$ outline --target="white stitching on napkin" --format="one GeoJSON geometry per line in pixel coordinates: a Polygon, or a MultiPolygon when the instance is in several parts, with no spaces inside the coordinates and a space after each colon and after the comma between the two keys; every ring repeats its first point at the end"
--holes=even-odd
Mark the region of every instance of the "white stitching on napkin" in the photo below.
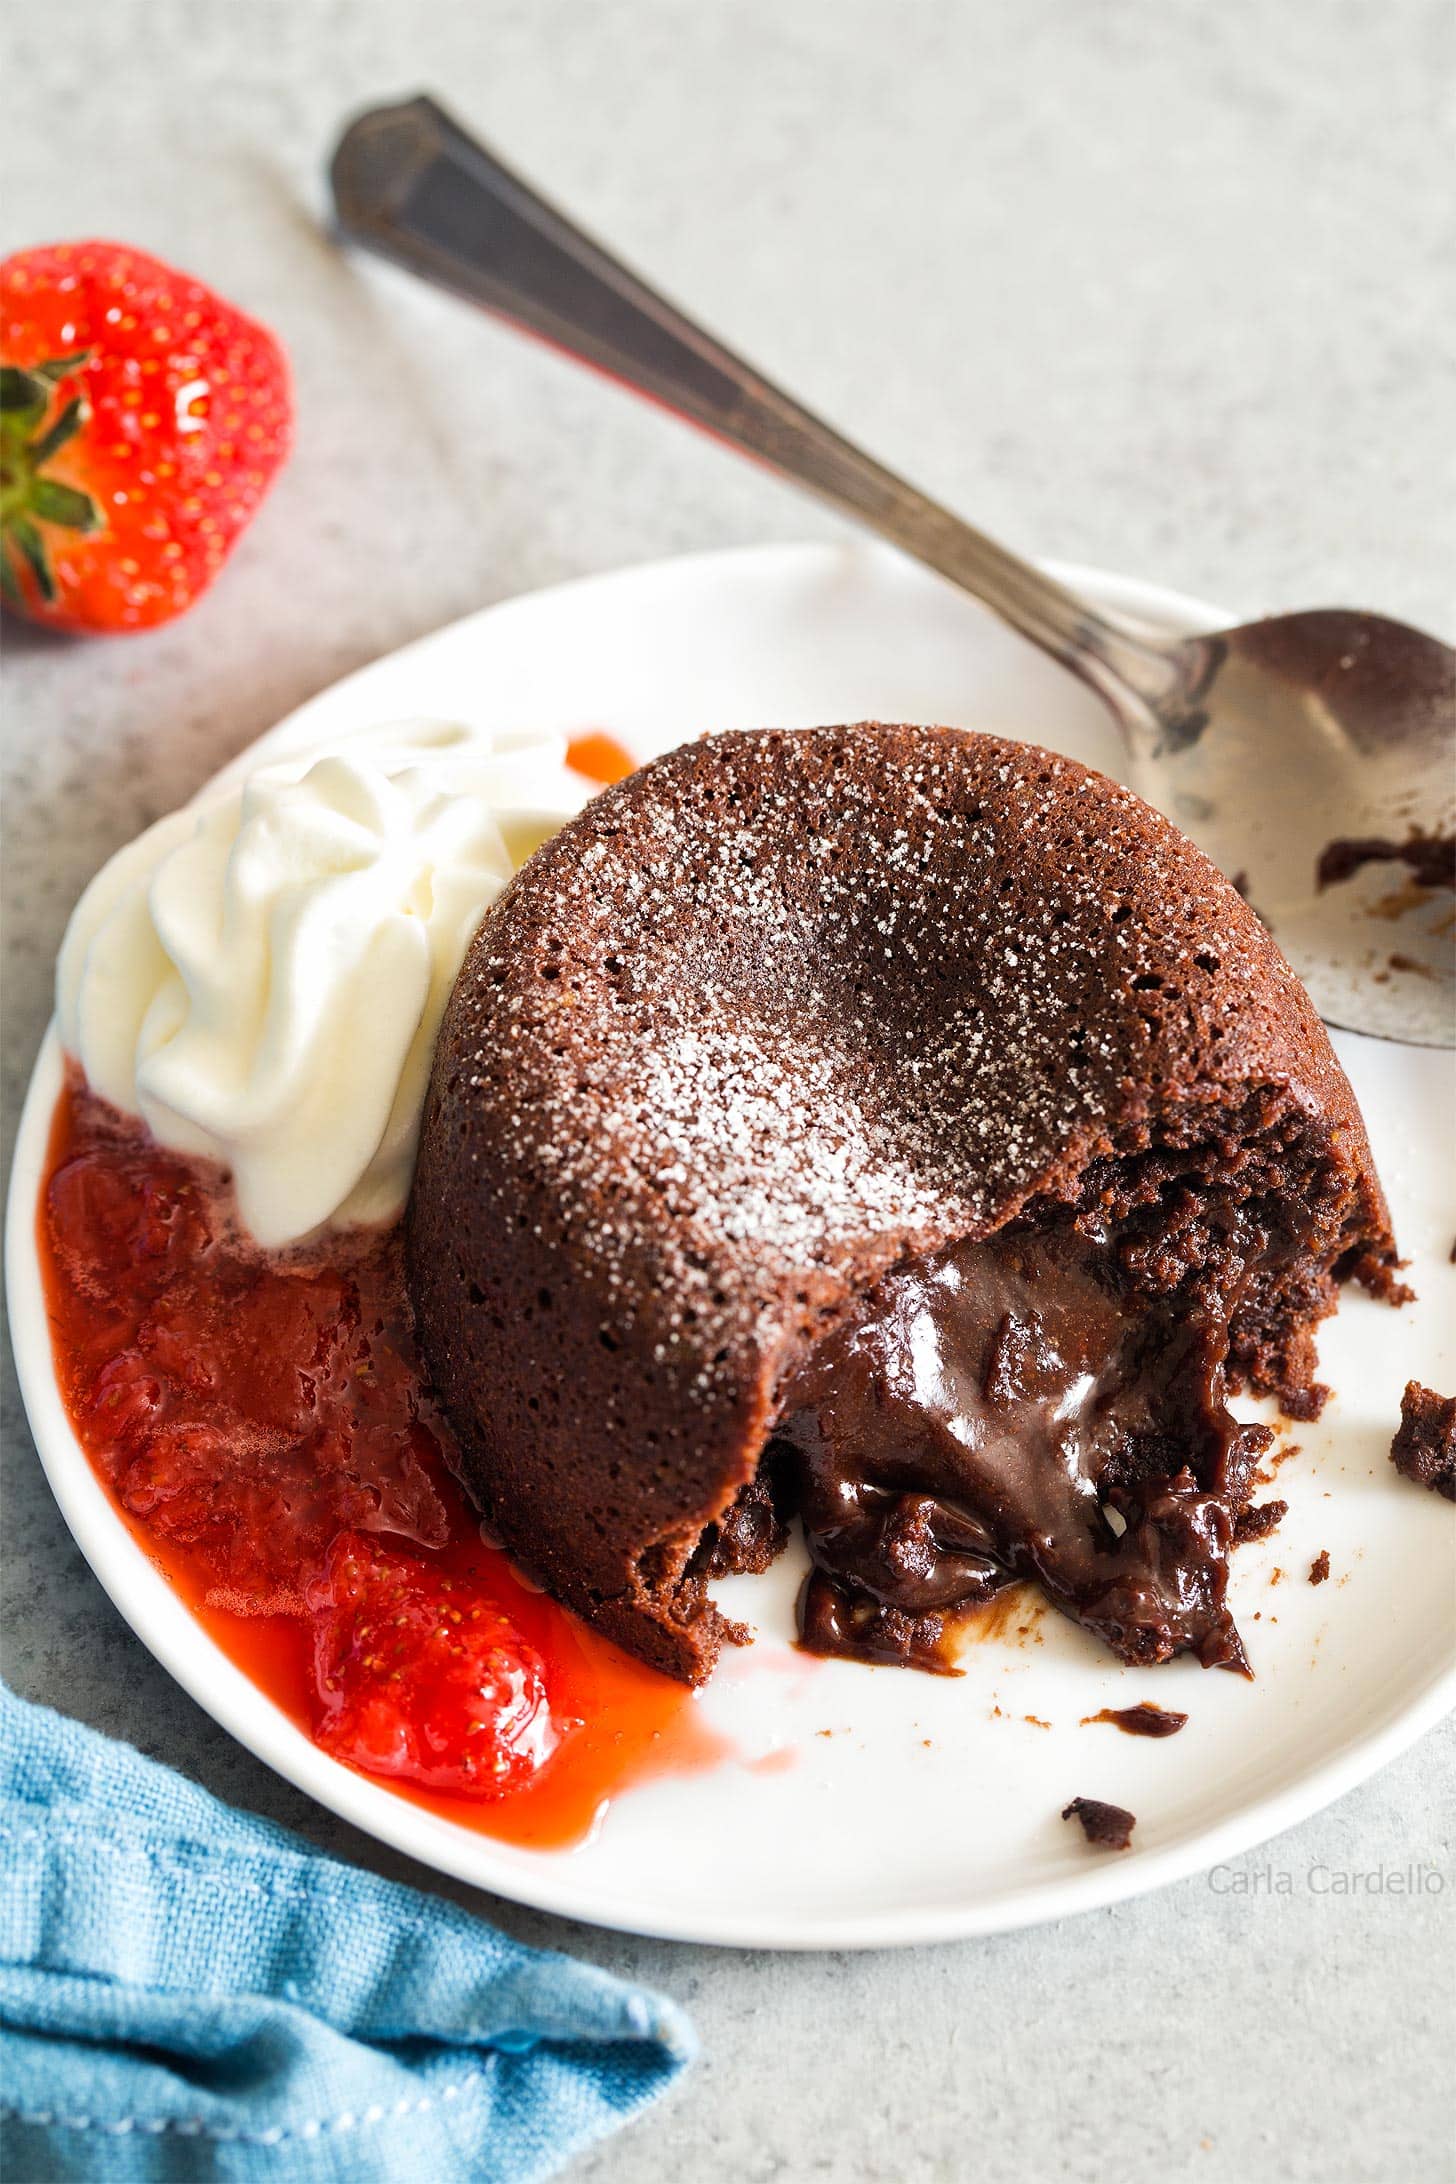
{"type": "Polygon", "coordinates": [[[332,2118],[311,2119],[294,2127],[276,2126],[258,2130],[209,2124],[202,2119],[125,2117],[114,2120],[0,2106],[0,2117],[35,2126],[100,2131],[108,2135],[125,2136],[137,2131],[156,2136],[169,2131],[188,2136],[201,2136],[215,2141],[274,2146],[291,2139],[312,2140],[325,2132],[340,2133],[431,2110],[477,2088],[478,2076],[447,2085],[438,2093],[403,2098],[390,2105],[376,2104],[360,2112],[345,2111],[332,2118]]]}
{"type": "MultiPolygon", "coordinates": [[[[351,1899],[351,1883],[347,1872],[336,1879],[324,1874],[288,1879],[280,1875],[266,1880],[246,1877],[234,1871],[209,1871],[206,1865],[167,1853],[150,1842],[119,1841],[96,1834],[92,1827],[38,1821],[25,1823],[37,1848],[43,1851],[57,1844],[72,1843],[171,1875],[190,1884],[206,1886],[229,1895],[244,1893],[272,1902],[347,1905],[351,1899]]],[[[402,1912],[400,1921],[413,1931],[419,1928],[426,1913],[402,1912]]],[[[261,1859],[273,1854],[261,1850],[236,1853],[239,1859],[261,1859]]],[[[214,1859],[216,1855],[204,1846],[197,1846],[198,1860],[214,1859]]]]}

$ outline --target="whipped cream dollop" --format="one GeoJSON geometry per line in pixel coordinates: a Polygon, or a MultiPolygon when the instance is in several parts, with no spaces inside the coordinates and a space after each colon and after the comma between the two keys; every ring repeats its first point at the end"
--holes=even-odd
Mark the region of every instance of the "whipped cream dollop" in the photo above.
{"type": "Polygon", "coordinates": [[[399,1214],[408,1193],[424,1096],[440,1021],[463,956],[484,911],[522,861],[591,797],[593,785],[567,768],[564,738],[493,736],[452,723],[404,722],[262,766],[239,782],[218,784],[120,850],[94,879],[72,914],[57,966],[60,1037],[97,1095],[144,1120],[163,1146],[222,1162],[232,1173],[240,1218],[260,1245],[282,1247],[328,1224],[383,1222],[399,1214]]]}

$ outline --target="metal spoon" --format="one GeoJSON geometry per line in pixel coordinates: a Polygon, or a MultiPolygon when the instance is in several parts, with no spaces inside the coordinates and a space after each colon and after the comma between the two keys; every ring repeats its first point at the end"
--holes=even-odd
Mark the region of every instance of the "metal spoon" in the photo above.
{"type": "Polygon", "coordinates": [[[1264,915],[1328,1022],[1424,1045],[1456,1044],[1456,898],[1447,887],[1419,884],[1407,863],[1378,857],[1322,889],[1316,876],[1322,852],[1340,838],[1448,834],[1456,825],[1456,778],[1452,762],[1456,654],[1433,638],[1381,616],[1349,610],[1314,610],[1181,638],[1084,602],[887,471],[760,376],[634,276],[469,137],[433,100],[424,97],[362,114],[342,136],[330,169],[339,222],[344,234],[555,344],[820,494],[974,595],[1090,685],[1110,708],[1126,739],[1134,785],[1197,841],[1264,915]]]}

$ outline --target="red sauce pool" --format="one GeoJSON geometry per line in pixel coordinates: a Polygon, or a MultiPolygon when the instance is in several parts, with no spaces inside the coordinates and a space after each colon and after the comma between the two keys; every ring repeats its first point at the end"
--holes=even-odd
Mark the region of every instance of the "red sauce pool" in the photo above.
{"type": "Polygon", "coordinates": [[[416,1706],[414,1754],[434,1753],[434,1781],[460,1778],[450,1733],[470,1726],[488,1750],[492,1718],[466,1720],[451,1694],[481,1680],[448,1676],[460,1644],[484,1643],[495,1666],[525,1663],[549,1702],[551,1751],[503,1792],[445,1789],[361,1764],[372,1779],[451,1820],[531,1848],[561,1847],[584,1840],[612,1795],[650,1775],[715,1765],[729,1748],[700,1724],[689,1691],[637,1662],[522,1581],[501,1552],[481,1541],[477,1516],[451,1470],[452,1439],[422,1383],[401,1279],[398,1231],[340,1244],[331,1259],[259,1254],[235,1233],[225,1176],[160,1149],[145,1130],[93,1098],[72,1072],[54,1115],[37,1231],[58,1382],[78,1438],[128,1527],[222,1650],[303,1730],[350,1763],[331,1738],[341,1688],[391,1728],[416,1706]],[[372,1572],[369,1616],[341,1606],[328,1572],[372,1572]],[[391,1666],[377,1640],[391,1621],[402,1630],[391,1666]],[[426,1625],[425,1652],[404,1652],[426,1625]]]}

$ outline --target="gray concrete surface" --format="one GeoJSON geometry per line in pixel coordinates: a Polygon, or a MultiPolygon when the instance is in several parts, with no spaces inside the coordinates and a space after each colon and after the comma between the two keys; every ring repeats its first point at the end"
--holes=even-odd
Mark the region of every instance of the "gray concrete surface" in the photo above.
{"type": "MultiPolygon", "coordinates": [[[[8,12],[3,245],[109,231],[191,266],[279,327],[297,362],[302,435],[294,465],[215,595],[173,631],[98,648],[8,633],[4,1082],[11,1116],[44,1024],[53,952],[72,898],[101,858],[293,703],[366,659],[481,603],[572,574],[699,546],[833,534],[832,520],[719,451],[403,279],[342,260],[320,234],[321,162],[340,116],[371,99],[431,86],[516,162],[789,384],[1012,543],[1159,578],[1245,610],[1338,598],[1449,626],[1456,539],[1451,380],[1451,196],[1438,127],[1453,81],[1451,12],[1434,0],[642,0],[71,0],[8,12]]],[[[1450,2176],[1455,1740],[1451,1723],[1359,1792],[1242,1862],[1238,1875],[1289,1874],[1292,1894],[1242,1894],[1199,1879],[1108,1913],[980,1944],[856,1958],[777,1958],[641,1943],[497,1907],[507,1926],[663,1985],[695,2013],[705,2061],[659,2112],[579,2166],[580,2180],[794,2178],[1236,2184],[1450,2176]],[[1312,1868],[1366,1872],[1414,1861],[1442,1876],[1439,1895],[1315,1895],[1312,1868]]],[[[73,1549],[35,1466],[6,1360],[4,1467],[6,1673],[14,1682],[372,1866],[403,1869],[263,1771],[192,1706],[122,1626],[73,1549]]]]}

